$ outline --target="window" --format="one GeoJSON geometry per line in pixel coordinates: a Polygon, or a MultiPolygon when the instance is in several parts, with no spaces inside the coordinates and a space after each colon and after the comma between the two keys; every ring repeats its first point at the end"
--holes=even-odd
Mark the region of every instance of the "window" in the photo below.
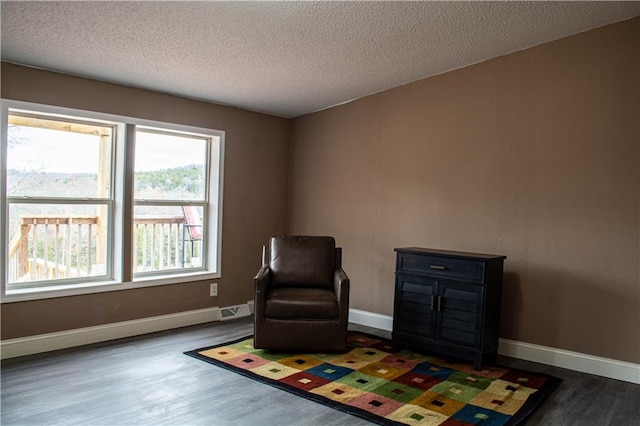
{"type": "MultiPolygon", "coordinates": [[[[134,189],[135,202],[134,225],[134,256],[138,256],[134,264],[134,272],[141,276],[154,274],[160,271],[167,271],[183,269],[199,269],[205,266],[207,246],[206,242],[208,209],[215,209],[215,204],[208,203],[209,163],[212,138],[202,135],[173,132],[165,130],[142,127],[138,127],[136,131],[134,189]]],[[[213,155],[212,163],[217,164],[217,155],[213,155]]]]}
{"type": "Polygon", "coordinates": [[[222,150],[224,132],[15,102],[3,101],[2,116],[2,206],[1,259],[3,301],[14,296],[33,298],[64,294],[75,294],[219,277],[222,150]]]}
{"type": "Polygon", "coordinates": [[[115,125],[78,119],[67,119],[12,110],[8,116],[6,189],[8,209],[7,217],[9,242],[7,253],[8,288],[21,288],[47,285],[49,281],[73,282],[103,278],[111,275],[108,237],[111,233],[113,213],[113,156],[115,125]]]}

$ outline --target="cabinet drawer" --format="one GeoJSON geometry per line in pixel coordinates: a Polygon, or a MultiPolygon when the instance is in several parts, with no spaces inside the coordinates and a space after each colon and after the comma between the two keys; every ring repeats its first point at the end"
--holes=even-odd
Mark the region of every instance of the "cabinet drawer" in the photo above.
{"type": "Polygon", "coordinates": [[[398,271],[426,275],[448,279],[458,279],[482,283],[484,274],[484,263],[480,261],[461,259],[448,258],[436,256],[430,256],[407,253],[400,253],[398,256],[398,262],[397,267],[398,271]]]}

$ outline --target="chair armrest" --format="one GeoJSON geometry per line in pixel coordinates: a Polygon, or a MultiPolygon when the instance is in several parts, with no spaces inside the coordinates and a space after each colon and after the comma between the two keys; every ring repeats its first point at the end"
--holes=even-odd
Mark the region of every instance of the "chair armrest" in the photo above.
{"type": "Polygon", "coordinates": [[[259,281],[269,280],[268,279],[268,275],[270,271],[270,269],[267,265],[263,265],[254,277],[254,280],[259,281]]]}
{"type": "Polygon", "coordinates": [[[257,295],[260,294],[264,295],[267,289],[269,283],[270,273],[270,269],[267,265],[263,265],[258,272],[254,278],[255,290],[257,295]]]}
{"type": "Polygon", "coordinates": [[[334,271],[334,290],[337,296],[339,305],[341,306],[341,310],[344,306],[348,311],[349,303],[350,280],[344,271],[340,267],[334,271]]]}
{"type": "Polygon", "coordinates": [[[267,265],[263,265],[254,277],[254,313],[256,317],[264,317],[264,307],[266,295],[270,279],[270,269],[267,265]]]}

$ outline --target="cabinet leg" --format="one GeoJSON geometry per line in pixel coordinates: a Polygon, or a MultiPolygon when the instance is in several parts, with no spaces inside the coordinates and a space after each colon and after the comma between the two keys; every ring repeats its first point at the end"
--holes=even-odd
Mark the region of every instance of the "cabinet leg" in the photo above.
{"type": "Polygon", "coordinates": [[[397,352],[398,350],[398,345],[395,338],[393,338],[393,334],[392,333],[391,344],[391,349],[393,353],[397,352]]]}
{"type": "Polygon", "coordinates": [[[473,368],[478,371],[480,371],[482,370],[482,366],[483,358],[482,354],[477,354],[474,356],[473,363],[473,368]]]}
{"type": "Polygon", "coordinates": [[[481,372],[483,364],[487,365],[488,364],[495,365],[497,358],[497,351],[492,351],[492,352],[476,354],[473,359],[473,368],[481,372]]]}

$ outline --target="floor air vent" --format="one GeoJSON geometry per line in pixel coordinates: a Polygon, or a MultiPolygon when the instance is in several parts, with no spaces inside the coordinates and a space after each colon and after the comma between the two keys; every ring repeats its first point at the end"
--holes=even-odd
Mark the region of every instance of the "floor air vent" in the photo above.
{"type": "Polygon", "coordinates": [[[223,321],[243,317],[250,316],[251,312],[249,306],[246,304],[239,305],[226,307],[220,309],[221,319],[223,321]]]}

